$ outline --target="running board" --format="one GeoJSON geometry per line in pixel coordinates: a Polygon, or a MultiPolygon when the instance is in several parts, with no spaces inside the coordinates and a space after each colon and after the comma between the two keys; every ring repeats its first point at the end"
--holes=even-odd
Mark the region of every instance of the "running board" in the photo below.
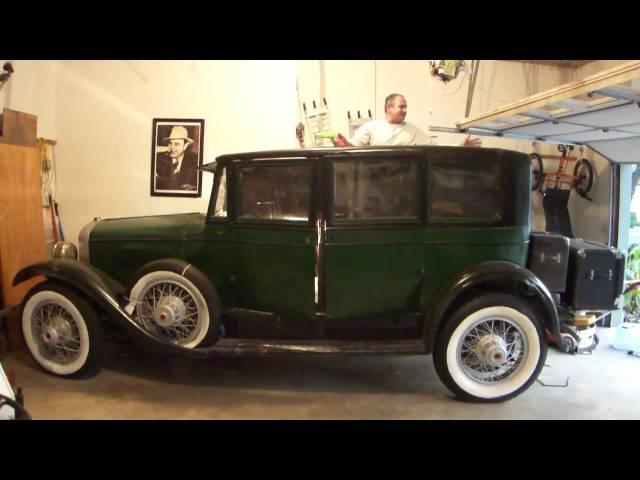
{"type": "Polygon", "coordinates": [[[275,340],[253,339],[225,338],[217,342],[214,346],[197,350],[208,356],[264,355],[301,354],[338,354],[361,355],[374,355],[387,354],[391,355],[426,354],[426,349],[422,340],[402,340],[384,341],[372,340],[368,341],[356,340],[311,340],[307,341],[291,340],[275,340]]]}

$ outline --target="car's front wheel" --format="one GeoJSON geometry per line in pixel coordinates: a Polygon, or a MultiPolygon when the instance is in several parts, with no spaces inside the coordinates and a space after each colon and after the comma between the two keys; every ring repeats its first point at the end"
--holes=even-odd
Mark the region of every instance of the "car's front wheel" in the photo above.
{"type": "Polygon", "coordinates": [[[499,293],[483,295],[466,303],[449,317],[440,332],[433,353],[436,370],[443,383],[456,395],[466,400],[481,402],[499,402],[515,397],[527,389],[535,380],[543,367],[547,352],[543,326],[527,302],[515,296],[499,293]]]}
{"type": "Polygon", "coordinates": [[[31,355],[40,366],[49,372],[63,377],[85,377],[96,373],[100,367],[103,345],[103,331],[95,310],[78,292],[66,286],[47,281],[37,285],[27,293],[21,311],[21,324],[25,342],[31,355]]]}

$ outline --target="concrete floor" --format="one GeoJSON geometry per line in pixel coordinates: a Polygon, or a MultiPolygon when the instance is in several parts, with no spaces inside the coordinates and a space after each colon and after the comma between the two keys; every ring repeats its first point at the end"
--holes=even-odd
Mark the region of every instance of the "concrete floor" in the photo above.
{"type": "Polygon", "coordinates": [[[6,353],[0,360],[5,371],[13,371],[25,394],[26,406],[34,419],[640,419],[640,357],[611,348],[614,329],[600,328],[601,343],[592,355],[566,355],[551,348],[539,380],[547,384],[562,384],[568,379],[568,387],[544,386],[538,382],[517,398],[502,404],[477,405],[454,400],[438,379],[430,356],[220,358],[208,360],[160,358],[134,351],[130,344],[110,343],[106,349],[103,369],[96,377],[84,380],[63,379],[42,372],[26,351],[6,353]]]}

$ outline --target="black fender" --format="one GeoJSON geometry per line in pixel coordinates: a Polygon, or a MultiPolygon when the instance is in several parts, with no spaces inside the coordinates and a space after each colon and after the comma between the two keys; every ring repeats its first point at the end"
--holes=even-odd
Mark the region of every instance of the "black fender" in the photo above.
{"type": "Polygon", "coordinates": [[[529,270],[515,263],[504,261],[490,261],[480,263],[464,270],[453,277],[440,291],[431,307],[427,309],[424,339],[427,351],[432,353],[439,328],[447,311],[468,293],[478,289],[497,290],[509,293],[518,293],[532,298],[539,305],[538,309],[543,316],[545,328],[553,334],[555,342],[561,350],[566,351],[567,346],[563,344],[560,329],[559,317],[555,302],[549,290],[539,278],[529,270]]]}
{"type": "Polygon", "coordinates": [[[14,286],[36,276],[43,276],[71,286],[85,295],[114,319],[126,327],[129,334],[142,342],[153,350],[161,351],[163,353],[175,353],[198,357],[206,357],[207,353],[194,349],[190,349],[156,338],[139,325],[124,309],[128,302],[125,296],[125,290],[122,285],[103,272],[89,265],[74,260],[64,259],[54,259],[25,267],[16,274],[13,281],[14,286]]]}

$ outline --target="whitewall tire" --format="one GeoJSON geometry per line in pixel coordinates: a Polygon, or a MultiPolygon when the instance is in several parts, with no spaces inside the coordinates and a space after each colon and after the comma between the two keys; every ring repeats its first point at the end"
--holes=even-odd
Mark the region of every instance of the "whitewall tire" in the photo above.
{"type": "Polygon", "coordinates": [[[84,377],[94,374],[99,370],[102,357],[103,339],[103,331],[94,309],[81,294],[66,286],[51,282],[44,282],[33,288],[26,296],[21,309],[21,326],[25,342],[32,357],[45,370],[56,375],[67,377],[84,377]]]}
{"type": "Polygon", "coordinates": [[[533,309],[522,299],[506,294],[496,293],[483,295],[465,304],[447,319],[436,341],[434,352],[434,361],[438,374],[447,387],[456,395],[467,400],[482,402],[496,402],[510,399],[525,391],[537,378],[546,358],[547,347],[543,328],[533,309]]]}

